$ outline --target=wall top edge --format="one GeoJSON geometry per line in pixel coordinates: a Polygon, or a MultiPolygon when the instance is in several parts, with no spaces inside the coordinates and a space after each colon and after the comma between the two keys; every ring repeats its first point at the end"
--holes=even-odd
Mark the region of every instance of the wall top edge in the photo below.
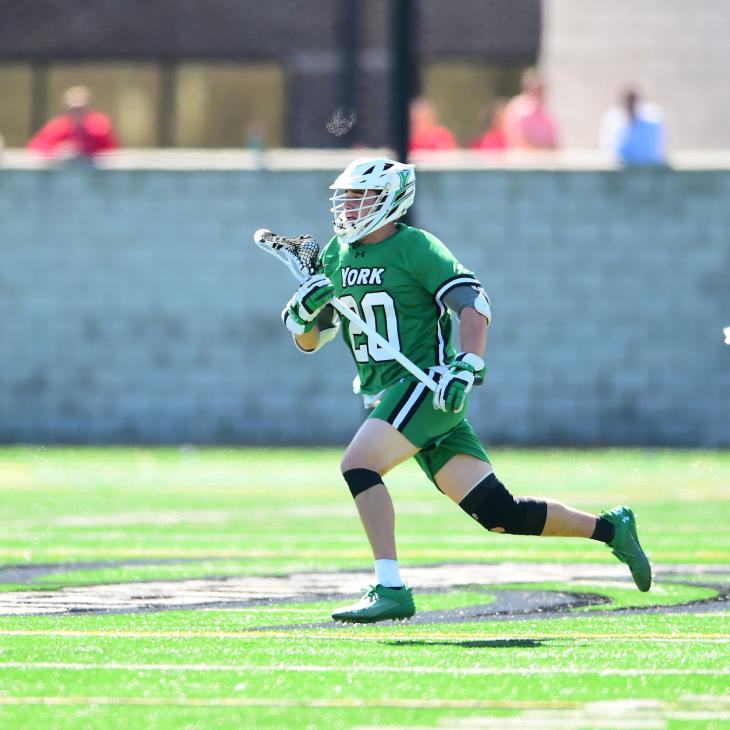
{"type": "MultiPolygon", "coordinates": [[[[273,149],[262,152],[233,149],[177,149],[128,149],[96,158],[95,168],[109,170],[167,170],[254,171],[341,170],[354,158],[360,156],[392,156],[392,151],[385,149],[330,150],[322,149],[273,149]]],[[[420,153],[412,155],[411,160],[422,171],[512,170],[591,171],[620,170],[620,166],[603,153],[595,150],[576,150],[545,153],[529,153],[511,152],[484,154],[465,151],[420,153]]],[[[730,149],[696,151],[690,150],[676,150],[670,156],[669,167],[678,170],[730,170],[730,149]]],[[[0,152],[0,169],[32,170],[55,169],[69,164],[65,162],[44,160],[22,149],[7,149],[0,152]]]]}

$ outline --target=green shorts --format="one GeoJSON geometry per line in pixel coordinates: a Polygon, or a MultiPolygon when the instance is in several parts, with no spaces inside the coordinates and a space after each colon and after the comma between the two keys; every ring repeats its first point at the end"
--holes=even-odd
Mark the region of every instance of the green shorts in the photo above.
{"type": "Polygon", "coordinates": [[[402,380],[387,388],[382,399],[368,416],[386,421],[392,425],[420,450],[414,457],[431,481],[435,483],[434,476],[454,455],[465,454],[489,463],[489,458],[479,439],[465,417],[466,408],[458,414],[444,412],[433,408],[433,393],[419,381],[402,380]]]}

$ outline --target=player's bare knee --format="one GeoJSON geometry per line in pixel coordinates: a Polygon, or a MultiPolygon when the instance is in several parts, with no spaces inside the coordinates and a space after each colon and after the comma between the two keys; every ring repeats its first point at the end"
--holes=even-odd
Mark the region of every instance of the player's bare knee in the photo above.
{"type": "Polygon", "coordinates": [[[472,489],[459,504],[461,508],[488,530],[493,532],[523,535],[540,535],[543,531],[547,515],[547,505],[545,501],[528,498],[515,498],[494,475],[490,474],[472,489]]]}
{"type": "Polygon", "coordinates": [[[373,463],[372,454],[372,450],[366,440],[363,440],[359,431],[348,445],[341,459],[340,468],[342,473],[350,469],[365,468],[377,468],[377,465],[373,463]]]}
{"type": "Polygon", "coordinates": [[[351,444],[345,452],[340,463],[340,469],[342,474],[349,470],[353,469],[370,468],[370,465],[359,449],[355,448],[351,444]]]}

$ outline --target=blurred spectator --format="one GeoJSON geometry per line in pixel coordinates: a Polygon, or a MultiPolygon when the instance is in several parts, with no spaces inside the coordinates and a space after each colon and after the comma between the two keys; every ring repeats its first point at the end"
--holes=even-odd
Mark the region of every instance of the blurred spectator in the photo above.
{"type": "Polygon", "coordinates": [[[429,150],[452,150],[457,148],[457,143],[452,133],[444,126],[439,124],[437,113],[431,102],[424,98],[417,98],[410,104],[410,151],[429,150]]]}
{"type": "Polygon", "coordinates": [[[490,125],[486,131],[471,142],[470,146],[472,149],[487,150],[503,150],[507,148],[507,139],[505,129],[505,115],[507,103],[506,99],[502,98],[498,98],[495,103],[492,111],[490,125]]]}
{"type": "Polygon", "coordinates": [[[525,71],[522,77],[522,93],[510,100],[506,107],[504,124],[508,147],[525,150],[546,149],[555,149],[558,145],[557,127],[556,123],[544,104],[545,84],[537,69],[531,68],[525,71]]]}
{"type": "Polygon", "coordinates": [[[600,140],[602,149],[611,152],[618,161],[626,165],[657,165],[666,164],[665,132],[661,109],[656,105],[640,101],[639,94],[633,89],[628,89],[622,94],[620,105],[605,112],[601,121],[600,140]]]}
{"type": "Polygon", "coordinates": [[[59,156],[91,159],[99,153],[115,149],[119,147],[109,116],[90,107],[90,92],[85,86],[74,86],[66,90],[63,95],[64,113],[52,119],[34,135],[28,144],[28,149],[48,157],[59,156]]]}

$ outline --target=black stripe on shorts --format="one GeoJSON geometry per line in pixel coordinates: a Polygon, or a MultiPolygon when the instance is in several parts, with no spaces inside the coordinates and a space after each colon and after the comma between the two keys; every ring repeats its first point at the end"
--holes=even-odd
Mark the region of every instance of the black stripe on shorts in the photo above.
{"type": "Polygon", "coordinates": [[[412,382],[408,387],[400,400],[386,420],[392,425],[401,410],[405,405],[411,396],[417,386],[417,382],[412,382]]]}
{"type": "Polygon", "coordinates": [[[421,384],[422,391],[413,405],[398,427],[398,430],[402,432],[407,426],[411,419],[425,399],[431,392],[425,385],[421,384]]]}

